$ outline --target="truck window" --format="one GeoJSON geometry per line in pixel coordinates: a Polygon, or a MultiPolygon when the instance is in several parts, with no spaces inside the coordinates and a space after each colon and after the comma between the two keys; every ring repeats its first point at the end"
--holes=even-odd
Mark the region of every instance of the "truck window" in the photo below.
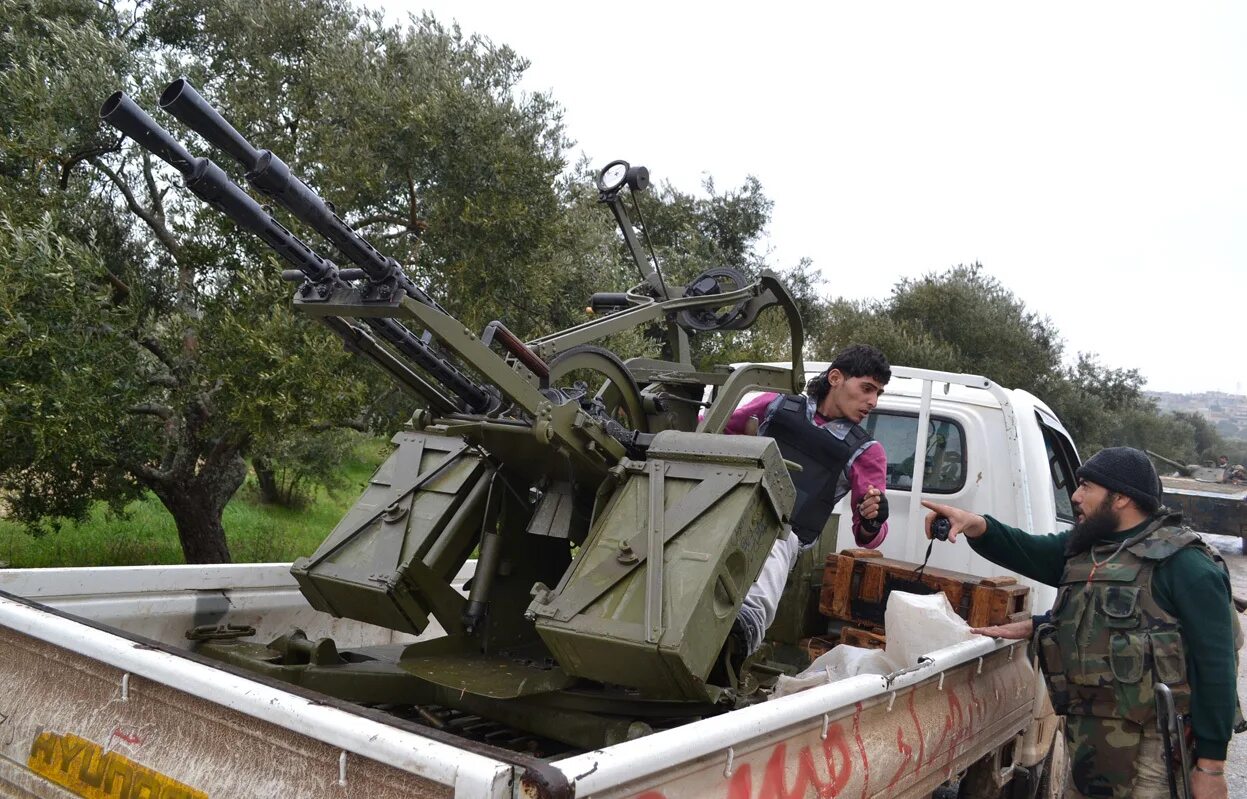
{"type": "Polygon", "coordinates": [[[1072,503],[1072,495],[1077,487],[1076,472],[1078,461],[1072,447],[1064,435],[1048,426],[1040,415],[1036,414],[1043,435],[1053,490],[1055,516],[1060,520],[1072,523],[1076,521],[1072,503]]]}
{"type": "MultiPolygon", "coordinates": [[[[924,462],[923,493],[952,494],[964,487],[966,477],[966,464],[963,428],[953,420],[931,416],[924,462]]],[[[887,489],[907,490],[911,487],[917,438],[918,415],[876,410],[867,417],[863,426],[885,449],[887,456],[887,489]]]]}

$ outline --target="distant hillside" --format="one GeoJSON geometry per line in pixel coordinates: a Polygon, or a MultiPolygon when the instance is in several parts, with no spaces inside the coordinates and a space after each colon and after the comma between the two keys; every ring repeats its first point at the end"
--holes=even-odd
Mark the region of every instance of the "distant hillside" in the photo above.
{"type": "Polygon", "coordinates": [[[1191,394],[1145,391],[1146,395],[1155,399],[1161,411],[1174,411],[1195,412],[1209,420],[1224,438],[1247,439],[1247,396],[1220,392],[1204,392],[1191,394]]]}

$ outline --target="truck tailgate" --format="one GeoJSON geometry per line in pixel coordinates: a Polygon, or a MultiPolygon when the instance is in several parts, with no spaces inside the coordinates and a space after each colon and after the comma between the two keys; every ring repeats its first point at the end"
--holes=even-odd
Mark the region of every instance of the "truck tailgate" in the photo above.
{"type": "Polygon", "coordinates": [[[8,595],[0,594],[0,793],[33,796],[271,797],[280,796],[510,797],[515,769],[512,765],[408,731],[118,635],[8,595]]]}

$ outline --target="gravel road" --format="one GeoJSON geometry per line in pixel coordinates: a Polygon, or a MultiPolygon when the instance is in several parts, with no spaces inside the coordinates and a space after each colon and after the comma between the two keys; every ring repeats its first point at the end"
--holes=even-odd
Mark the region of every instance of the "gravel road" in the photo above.
{"type": "MultiPolygon", "coordinates": [[[[1206,540],[1221,553],[1230,568],[1232,589],[1236,596],[1247,598],[1247,556],[1242,555],[1241,540],[1236,537],[1213,535],[1205,535],[1206,540]]],[[[1238,799],[1247,799],[1247,732],[1233,737],[1230,744],[1226,766],[1229,796],[1238,799]]],[[[1247,701],[1247,652],[1240,652],[1240,667],[1238,677],[1238,696],[1247,701]]],[[[1239,617],[1247,625],[1247,616],[1239,617]]]]}

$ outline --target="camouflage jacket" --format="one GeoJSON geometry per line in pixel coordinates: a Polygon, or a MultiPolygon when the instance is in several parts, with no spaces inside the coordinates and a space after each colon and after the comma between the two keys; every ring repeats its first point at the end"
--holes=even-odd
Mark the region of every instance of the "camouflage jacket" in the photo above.
{"type": "Polygon", "coordinates": [[[1161,516],[1127,541],[1098,545],[1067,560],[1050,622],[1036,630],[1038,649],[1055,709],[1066,716],[1067,735],[1072,746],[1071,765],[1075,785],[1086,796],[1128,796],[1135,771],[1134,762],[1145,725],[1155,723],[1155,684],[1162,681],[1171,688],[1180,714],[1188,713],[1190,696],[1185,649],[1180,621],[1157,603],[1151,580],[1157,566],[1186,547],[1196,547],[1224,567],[1221,557],[1195,533],[1180,526],[1180,516],[1161,516]]]}

